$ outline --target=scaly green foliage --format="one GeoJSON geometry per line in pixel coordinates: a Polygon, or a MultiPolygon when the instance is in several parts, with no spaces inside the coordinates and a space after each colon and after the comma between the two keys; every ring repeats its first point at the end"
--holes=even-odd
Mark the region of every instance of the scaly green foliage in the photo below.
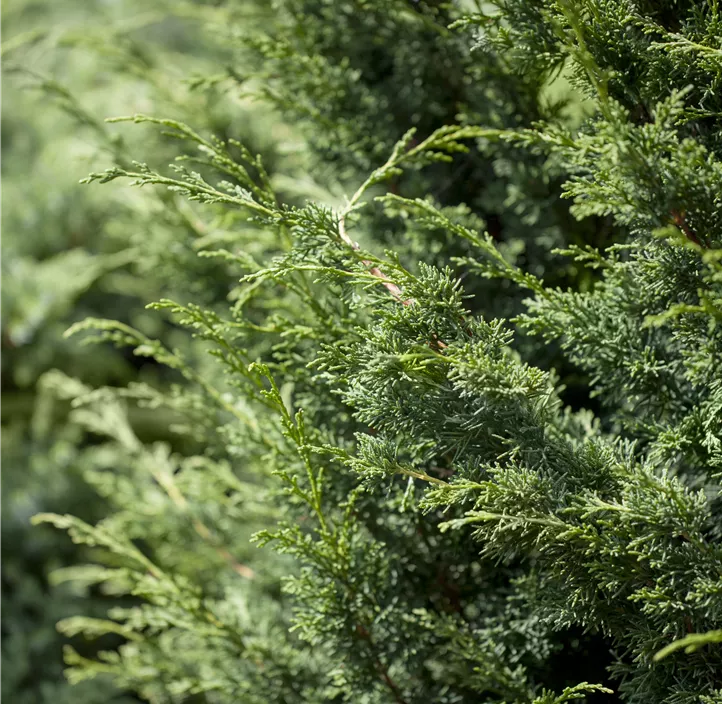
{"type": "Polygon", "coordinates": [[[93,564],[64,571],[63,576],[138,599],[99,618],[85,616],[62,622],[64,632],[121,636],[125,643],[90,659],[68,650],[69,677],[78,682],[101,674],[152,702],[505,702],[553,704],[574,700],[682,704],[722,702],[720,478],[722,474],[722,261],[719,75],[722,36],[718,3],[536,0],[458,6],[437,2],[281,0],[269,25],[243,32],[230,21],[217,32],[244,62],[197,85],[257,91],[308,134],[310,179],[293,190],[236,138],[216,139],[176,119],[133,116],[180,142],[179,156],[170,171],[154,162],[119,163],[86,179],[154,188],[165,211],[168,191],[187,200],[206,234],[196,245],[200,259],[216,263],[228,284],[225,304],[189,289],[150,306],[195,340],[185,348],[108,317],[86,319],[68,330],[90,342],[126,347],[171,369],[178,383],[168,391],[150,383],[96,389],[60,374],[45,378],[59,396],[73,400],[72,422],[96,442],[83,451],[87,478],[113,509],[95,525],[69,515],[39,515],[94,551],[93,564]],[[174,430],[196,447],[141,441],[126,416],[134,408],[165,408],[179,416],[174,430]],[[331,193],[352,192],[342,205],[331,193]]]}

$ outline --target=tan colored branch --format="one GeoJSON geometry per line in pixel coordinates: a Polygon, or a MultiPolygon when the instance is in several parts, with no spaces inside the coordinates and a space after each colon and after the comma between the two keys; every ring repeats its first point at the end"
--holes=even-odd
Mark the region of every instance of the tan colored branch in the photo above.
{"type": "MultiPolygon", "coordinates": [[[[225,560],[236,573],[245,578],[250,580],[254,579],[256,575],[253,569],[237,561],[225,547],[217,545],[213,533],[204,523],[195,517],[191,517],[192,525],[199,536],[206,542],[213,547],[218,554],[225,560]]],[[[187,500],[173,480],[172,476],[164,472],[153,472],[155,478],[176,506],[185,513],[190,513],[190,507],[187,500]]]]}
{"type": "MultiPolygon", "coordinates": [[[[374,276],[380,279],[383,284],[396,299],[404,305],[410,305],[413,301],[410,299],[403,299],[400,288],[392,282],[388,281],[382,271],[371,262],[367,260],[362,260],[365,265],[370,267],[369,272],[374,276]]],[[[351,239],[347,233],[345,225],[345,215],[342,214],[339,219],[339,233],[343,241],[351,247],[355,251],[360,250],[360,245],[351,239]]]]}

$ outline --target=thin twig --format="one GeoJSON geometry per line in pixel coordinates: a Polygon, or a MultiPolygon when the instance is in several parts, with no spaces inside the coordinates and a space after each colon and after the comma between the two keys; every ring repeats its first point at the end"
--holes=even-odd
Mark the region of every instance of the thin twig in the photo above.
{"type": "Polygon", "coordinates": [[[705,247],[694,231],[690,228],[685,219],[684,213],[674,208],[670,213],[674,223],[685,235],[689,240],[701,247],[705,247]]]}
{"type": "MultiPolygon", "coordinates": [[[[250,580],[254,579],[256,575],[253,569],[237,561],[225,547],[216,544],[216,540],[211,530],[198,518],[191,516],[192,525],[199,536],[216,550],[216,551],[230,566],[236,573],[245,578],[250,580]]],[[[172,476],[166,472],[152,472],[155,478],[176,506],[185,513],[190,513],[190,507],[188,501],[176,484],[172,476]]]]}
{"type": "MultiPolygon", "coordinates": [[[[370,267],[369,272],[374,276],[380,279],[383,284],[395,298],[404,305],[412,305],[413,299],[404,299],[402,295],[401,290],[397,285],[387,279],[381,270],[368,260],[362,260],[364,265],[370,267]]],[[[346,230],[345,223],[345,212],[339,218],[338,225],[339,229],[339,233],[343,241],[351,247],[355,251],[360,250],[360,245],[349,237],[346,230]]]]}
{"type": "MultiPolygon", "coordinates": [[[[390,676],[388,670],[383,662],[378,657],[374,657],[373,664],[381,678],[392,693],[397,704],[407,704],[399,687],[390,676]]],[[[372,649],[375,647],[370,631],[362,624],[356,624],[356,632],[359,637],[369,643],[372,649]]]]}

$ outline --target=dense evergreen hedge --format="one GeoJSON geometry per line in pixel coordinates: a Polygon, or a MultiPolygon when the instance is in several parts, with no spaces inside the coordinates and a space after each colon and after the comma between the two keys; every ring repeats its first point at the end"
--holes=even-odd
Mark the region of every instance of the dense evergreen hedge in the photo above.
{"type": "MultiPolygon", "coordinates": [[[[109,343],[134,353],[137,371],[98,379],[70,369],[42,375],[43,404],[70,405],[68,418],[44,420],[69,448],[70,462],[102,499],[95,516],[43,512],[34,521],[64,528],[86,551],[57,577],[95,596],[58,626],[75,644],[65,647],[70,681],[103,683],[155,703],[318,702],[506,702],[553,704],[569,701],[687,704],[722,702],[722,554],[720,518],[722,455],[722,21],[717,1],[503,0],[495,3],[394,0],[278,0],[175,3],[186,35],[134,69],[150,85],[148,109],[129,99],[126,117],[103,123],[78,110],[71,86],[64,107],[93,127],[108,156],[85,181],[98,203],[133,197],[127,212],[112,215],[113,249],[93,261],[117,272],[84,321],[74,302],[69,340],[101,343],[90,348],[62,343],[72,359],[90,349],[115,361],[109,343]],[[100,594],[115,603],[103,617],[96,611],[100,594]],[[130,291],[133,315],[116,312],[130,291]],[[91,655],[91,639],[107,644],[91,655]]],[[[63,461],[50,449],[35,456],[62,472],[63,461]]],[[[142,37],[149,54],[161,51],[153,34],[142,37]]]]}

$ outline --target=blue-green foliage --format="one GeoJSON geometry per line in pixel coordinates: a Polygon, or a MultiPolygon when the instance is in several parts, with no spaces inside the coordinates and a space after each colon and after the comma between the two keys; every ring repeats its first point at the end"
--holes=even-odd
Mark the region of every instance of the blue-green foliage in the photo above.
{"type": "MultiPolygon", "coordinates": [[[[156,189],[158,219],[187,206],[196,252],[226,282],[221,296],[190,283],[150,307],[187,336],[182,343],[105,315],[74,324],[67,333],[107,347],[109,342],[172,370],[173,387],[150,382],[97,387],[55,372],[44,384],[72,406],[69,423],[94,443],[80,450],[87,480],[111,507],[95,524],[67,514],[40,514],[35,521],[66,528],[75,542],[92,547],[89,564],[63,570],[61,577],[135,599],[100,618],[87,614],[62,621],[62,632],[123,639],[91,659],[70,648],[65,656],[74,682],[102,676],[154,703],[186,702],[503,702],[553,704],[574,700],[682,704],[722,702],[722,546],[719,526],[722,465],[722,201],[720,63],[722,35],[719,4],[609,0],[467,3],[280,0],[257,26],[235,21],[230,1],[214,34],[230,53],[228,71],[196,80],[197,90],[252,91],[267,99],[307,141],[293,185],[230,134],[215,139],[207,127],[139,114],[129,119],[179,141],[175,164],[121,160],[85,180],[156,189]],[[141,437],[131,419],[138,408],[171,414],[177,441],[141,437]]],[[[158,259],[190,280],[204,280],[201,265],[158,259]]]]}
{"type": "MultiPolygon", "coordinates": [[[[87,585],[56,581],[51,572],[89,557],[51,528],[31,528],[30,517],[39,511],[66,511],[96,522],[109,510],[83,476],[89,466],[82,449],[94,440],[67,423],[68,401],[57,399],[52,384],[37,383],[44,372],[55,367],[93,386],[146,381],[164,389],[174,379],[161,366],[139,362],[127,351],[97,348],[83,350],[61,335],[68,325],[89,315],[108,314],[188,349],[187,338],[144,309],[148,299],[187,292],[207,304],[224,299],[228,284],[216,262],[198,258],[195,241],[202,236],[184,203],[167,197],[161,202],[140,192],[120,188],[112,198],[77,183],[94,164],[127,163],[144,142],[142,133],[115,135],[102,121],[106,114],[143,106],[174,113],[220,134],[230,130],[262,152],[271,168],[278,154],[267,139],[264,111],[243,105],[230,110],[227,99],[211,90],[198,95],[183,80],[223,55],[203,32],[208,10],[196,5],[148,8],[131,1],[110,4],[8,2],[3,5],[3,254],[2,393],[3,507],[3,697],[18,702],[110,701],[119,694],[109,681],[87,682],[71,689],[63,680],[62,643],[72,642],[86,655],[121,642],[115,636],[94,643],[57,634],[55,622],[80,611],[99,617],[119,598],[87,585]]],[[[170,441],[175,448],[188,447],[188,441],[168,428],[180,418],[160,410],[132,408],[129,420],[144,441],[170,441]]],[[[177,154],[177,143],[155,139],[151,152],[164,161],[177,154]]]]}

